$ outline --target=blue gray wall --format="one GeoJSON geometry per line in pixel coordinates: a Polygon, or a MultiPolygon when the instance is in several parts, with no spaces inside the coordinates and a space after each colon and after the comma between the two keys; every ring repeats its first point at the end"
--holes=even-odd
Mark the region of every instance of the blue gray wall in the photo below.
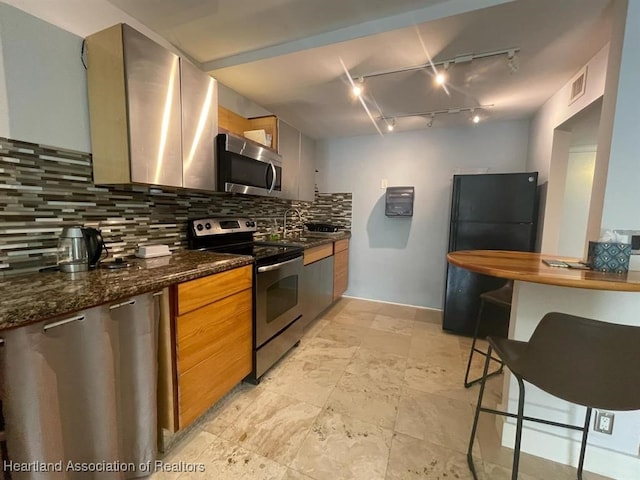
{"type": "Polygon", "coordinates": [[[318,179],[320,191],[349,191],[353,193],[352,235],[350,253],[348,295],[378,300],[436,308],[441,308],[444,286],[450,203],[451,177],[456,172],[474,172],[480,169],[488,169],[490,173],[524,171],[527,153],[528,121],[513,121],[504,123],[492,123],[470,127],[432,129],[409,132],[398,132],[382,137],[376,135],[327,140],[319,146],[318,179]],[[414,216],[410,218],[389,218],[384,215],[384,190],[380,188],[381,179],[388,179],[388,186],[415,186],[414,216]]]}
{"type": "Polygon", "coordinates": [[[86,80],[86,74],[80,58],[82,40],[81,38],[0,2],[0,44],[2,67],[0,71],[0,102],[6,109],[0,109],[0,137],[25,140],[39,144],[56,146],[85,152],[90,151],[90,140],[86,80]]]}

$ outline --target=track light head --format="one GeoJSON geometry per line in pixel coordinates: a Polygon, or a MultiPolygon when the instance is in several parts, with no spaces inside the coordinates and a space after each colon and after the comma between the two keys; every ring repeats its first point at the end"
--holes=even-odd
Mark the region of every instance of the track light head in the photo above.
{"type": "Polygon", "coordinates": [[[389,124],[388,122],[387,125],[387,131],[390,132],[394,131],[396,121],[394,117],[389,124]]]}
{"type": "Polygon", "coordinates": [[[434,125],[433,124],[435,118],[435,114],[431,114],[427,123],[427,127],[430,128],[434,125]]]}
{"type": "Polygon", "coordinates": [[[352,89],[352,94],[356,97],[360,97],[362,94],[364,90],[364,79],[361,77],[354,82],[352,89]]]}
{"type": "Polygon", "coordinates": [[[507,55],[507,66],[510,70],[510,74],[516,74],[519,69],[519,61],[515,50],[510,50],[507,55]]]}
{"type": "Polygon", "coordinates": [[[448,75],[447,72],[449,68],[449,62],[445,62],[442,70],[436,73],[435,78],[435,82],[437,85],[442,86],[446,83],[448,75]]]}

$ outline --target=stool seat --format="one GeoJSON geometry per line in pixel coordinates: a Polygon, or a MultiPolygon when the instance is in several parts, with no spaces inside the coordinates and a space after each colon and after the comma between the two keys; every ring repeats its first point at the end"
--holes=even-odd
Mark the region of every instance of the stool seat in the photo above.
{"type": "Polygon", "coordinates": [[[467,455],[467,460],[474,479],[477,478],[473,463],[472,452],[480,411],[517,418],[512,475],[512,480],[517,480],[523,420],[530,421],[582,431],[582,442],[576,478],[581,480],[592,408],[620,411],[640,410],[640,332],[640,327],[610,323],[562,313],[553,312],[545,315],[536,328],[528,342],[492,337],[488,338],[489,345],[467,455]],[[529,383],[560,399],[587,407],[583,426],[570,425],[532,417],[524,416],[525,391],[524,381],[529,383]],[[518,415],[482,407],[482,402],[490,360],[494,351],[518,381],[519,392],[518,415]]]}
{"type": "MultiPolygon", "coordinates": [[[[513,291],[513,281],[509,280],[505,285],[497,289],[485,292],[479,295],[480,301],[480,306],[476,320],[472,342],[463,385],[467,388],[481,381],[481,377],[477,378],[473,380],[469,380],[469,375],[474,354],[477,353],[486,357],[486,352],[476,347],[476,345],[485,304],[489,303],[508,310],[510,313],[513,291]]],[[[498,374],[502,372],[503,367],[502,363],[499,359],[494,357],[493,360],[500,363],[500,367],[496,370],[490,373],[489,376],[498,374]]]]}
{"type": "Polygon", "coordinates": [[[513,282],[509,280],[503,287],[480,294],[480,299],[493,304],[500,306],[509,308],[511,307],[513,291],[513,282]]]}

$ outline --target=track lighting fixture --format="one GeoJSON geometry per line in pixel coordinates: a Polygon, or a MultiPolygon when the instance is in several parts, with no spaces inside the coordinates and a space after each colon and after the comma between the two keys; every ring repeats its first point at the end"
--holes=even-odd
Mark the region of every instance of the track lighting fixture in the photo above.
{"type": "Polygon", "coordinates": [[[390,123],[387,123],[387,128],[388,132],[392,132],[394,130],[396,121],[395,118],[392,118],[390,123]]]}
{"type": "Polygon", "coordinates": [[[435,79],[435,83],[440,86],[442,86],[446,83],[448,75],[447,73],[449,68],[449,62],[446,62],[443,67],[443,70],[441,70],[436,74],[435,79]]]}
{"type": "Polygon", "coordinates": [[[352,92],[355,97],[360,97],[362,94],[364,90],[364,79],[365,78],[361,77],[355,81],[352,88],[352,92]]]}
{"type": "Polygon", "coordinates": [[[488,105],[482,105],[475,107],[463,107],[423,112],[397,114],[390,116],[382,116],[378,118],[381,120],[392,121],[391,125],[395,125],[395,120],[398,118],[413,117],[428,117],[427,127],[432,127],[436,116],[444,114],[451,115],[465,112],[469,112],[470,118],[473,123],[478,123],[482,120],[481,116],[476,112],[479,110],[486,110],[491,108],[495,105],[492,104],[488,105]]]}
{"type": "Polygon", "coordinates": [[[510,50],[507,54],[507,60],[508,58],[507,65],[511,74],[513,74],[517,72],[519,68],[519,63],[518,59],[516,55],[516,50],[510,50]]]}
{"type": "Polygon", "coordinates": [[[517,70],[517,53],[521,50],[518,48],[511,48],[473,54],[474,53],[459,55],[449,59],[418,65],[403,67],[394,69],[382,70],[369,73],[354,77],[352,77],[353,81],[360,79],[364,80],[368,78],[379,76],[418,70],[434,70],[438,71],[438,67],[442,67],[446,71],[451,64],[469,63],[474,60],[493,57],[497,56],[506,55],[509,60],[514,60],[517,70]]]}
{"type": "Polygon", "coordinates": [[[406,113],[399,113],[391,115],[385,115],[374,97],[373,92],[368,92],[364,95],[364,83],[367,78],[414,71],[424,71],[433,77],[434,83],[450,96],[448,81],[448,70],[451,65],[470,64],[475,60],[505,55],[507,62],[507,67],[512,75],[519,70],[518,53],[521,48],[515,47],[506,49],[477,53],[466,53],[444,60],[434,62],[430,58],[428,63],[424,64],[372,72],[355,76],[351,75],[344,62],[340,59],[342,66],[350,84],[353,97],[359,101],[378,133],[383,136],[381,120],[385,120],[387,131],[392,132],[395,127],[395,122],[397,118],[422,116],[427,118],[427,127],[432,127],[436,116],[443,114],[454,114],[464,112],[470,112],[470,119],[475,125],[483,120],[485,115],[476,114],[473,109],[488,109],[494,105],[481,105],[470,107],[451,108],[426,112],[406,113]],[[375,116],[376,110],[379,115],[375,116]]]}

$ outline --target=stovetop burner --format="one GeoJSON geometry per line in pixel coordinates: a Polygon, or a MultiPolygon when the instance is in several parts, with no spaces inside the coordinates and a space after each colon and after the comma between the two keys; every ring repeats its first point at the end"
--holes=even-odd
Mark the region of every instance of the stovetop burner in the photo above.
{"type": "Polygon", "coordinates": [[[257,229],[255,221],[247,218],[204,218],[190,221],[188,232],[189,248],[220,253],[229,253],[243,255],[250,255],[255,257],[257,266],[277,263],[301,256],[304,250],[301,246],[283,245],[253,241],[253,234],[257,229]]]}
{"type": "Polygon", "coordinates": [[[232,244],[221,246],[214,246],[201,248],[198,250],[209,251],[219,253],[228,253],[240,255],[246,255],[253,256],[256,260],[256,264],[259,266],[269,263],[276,263],[300,256],[303,252],[303,247],[287,245],[264,244],[259,242],[251,242],[249,243],[232,244]]]}

